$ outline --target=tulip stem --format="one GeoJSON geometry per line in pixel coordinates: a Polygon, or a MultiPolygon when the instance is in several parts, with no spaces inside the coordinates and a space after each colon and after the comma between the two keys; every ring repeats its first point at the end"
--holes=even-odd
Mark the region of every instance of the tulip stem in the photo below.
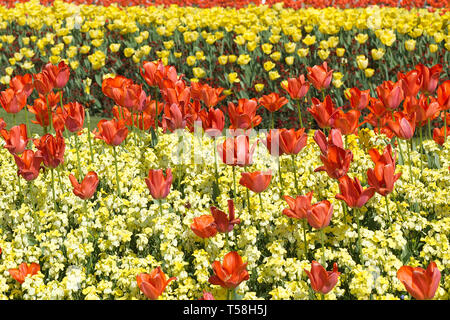
{"type": "Polygon", "coordinates": [[[295,161],[295,155],[293,154],[291,155],[292,161],[294,174],[294,178],[295,186],[297,194],[299,193],[297,177],[297,171],[295,161]]]}
{"type": "Polygon", "coordinates": [[[55,191],[54,180],[54,168],[51,168],[51,173],[52,189],[52,193],[53,197],[54,205],[55,212],[57,212],[57,207],[55,191]]]}
{"type": "Polygon", "coordinates": [[[162,218],[163,214],[162,201],[163,200],[159,199],[159,207],[160,215],[162,218]]]}
{"type": "Polygon", "coordinates": [[[420,151],[419,149],[420,157],[420,162],[421,174],[421,178],[423,175],[423,167],[422,154],[424,150],[423,149],[423,144],[422,129],[423,129],[421,126],[419,131],[420,137],[420,151]]]}
{"type": "Polygon", "coordinates": [[[13,115],[13,126],[16,126],[16,114],[15,113],[11,114],[13,115]]]}
{"type": "Polygon", "coordinates": [[[322,249],[323,250],[322,255],[322,264],[325,268],[326,261],[325,254],[324,237],[324,233],[323,229],[320,229],[320,233],[322,249]]]}
{"type": "Polygon", "coordinates": [[[347,218],[346,220],[347,212],[347,206],[345,202],[343,204],[344,218],[344,224],[346,224],[347,220],[346,222],[347,218]]]}
{"type": "Polygon", "coordinates": [[[412,178],[413,173],[412,172],[412,162],[411,158],[412,148],[412,137],[409,141],[409,144],[407,143],[409,147],[409,152],[408,156],[409,160],[409,169],[410,179],[410,183],[411,185],[413,181],[412,178]]]}
{"type": "Polygon", "coordinates": [[[432,119],[428,118],[428,132],[430,141],[432,139],[431,126],[431,120],[432,119]]]}
{"type": "Polygon", "coordinates": [[[28,112],[27,106],[25,106],[24,110],[25,114],[25,118],[27,129],[30,130],[30,125],[29,121],[28,112]]]}
{"type": "Polygon", "coordinates": [[[117,161],[117,157],[116,146],[113,146],[113,150],[115,163],[115,168],[116,182],[117,186],[118,196],[121,197],[120,187],[119,182],[118,172],[117,161]]]}
{"type": "Polygon", "coordinates": [[[75,135],[76,151],[78,167],[78,173],[77,175],[79,180],[82,176],[81,167],[79,151],[79,142],[78,133],[76,132],[73,134],[75,135]]]}
{"type": "Polygon", "coordinates": [[[359,213],[360,213],[358,208],[354,208],[356,215],[357,225],[358,243],[358,248],[360,259],[361,264],[364,265],[364,260],[362,252],[361,240],[360,231],[360,224],[359,213]]]}
{"type": "Polygon", "coordinates": [[[90,127],[90,115],[89,110],[86,110],[87,121],[88,139],[90,151],[91,161],[91,165],[94,161],[94,160],[92,148],[91,136],[90,127]]]}
{"type": "Polygon", "coordinates": [[[219,192],[220,195],[220,191],[218,177],[218,169],[217,158],[216,141],[215,137],[211,137],[213,138],[214,153],[214,157],[215,173],[215,177],[217,189],[219,192]]]}
{"type": "Polygon", "coordinates": [[[445,145],[447,134],[447,110],[445,110],[444,113],[444,143],[445,145]]]}
{"type": "Polygon", "coordinates": [[[258,194],[260,203],[261,211],[262,212],[264,212],[265,211],[263,205],[261,192],[259,193],[258,194]]]}
{"type": "Polygon", "coordinates": [[[49,123],[50,130],[51,132],[52,124],[52,112],[51,108],[49,104],[48,97],[48,95],[46,95],[46,102],[48,111],[49,123]]]}
{"type": "Polygon", "coordinates": [[[390,214],[389,205],[388,198],[388,194],[385,195],[386,208],[388,216],[389,222],[389,230],[392,224],[392,219],[390,214]]]}
{"type": "Polygon", "coordinates": [[[247,198],[248,210],[250,216],[251,216],[251,212],[250,199],[249,190],[250,189],[246,188],[246,194],[247,198]]]}
{"type": "Polygon", "coordinates": [[[280,189],[280,199],[283,195],[283,193],[284,189],[282,176],[281,167],[281,157],[278,157],[278,171],[279,175],[280,189]]]}
{"type": "Polygon", "coordinates": [[[303,234],[304,246],[305,256],[305,260],[308,260],[308,246],[306,237],[306,233],[307,225],[306,218],[304,218],[303,220],[302,218],[303,230],[303,234]]]}
{"type": "Polygon", "coordinates": [[[400,155],[402,159],[402,163],[403,165],[405,164],[405,160],[402,149],[401,144],[401,139],[397,138],[398,147],[400,152],[400,155]]]}
{"type": "Polygon", "coordinates": [[[269,113],[271,114],[271,128],[274,129],[274,112],[269,113]]]}
{"type": "Polygon", "coordinates": [[[302,118],[301,111],[300,103],[300,99],[298,99],[297,102],[297,106],[299,118],[300,128],[303,128],[302,118]]]}
{"type": "Polygon", "coordinates": [[[236,180],[235,176],[236,176],[235,170],[235,166],[232,166],[233,175],[233,179],[234,195],[234,199],[236,200],[237,193],[236,190],[236,180]]]}

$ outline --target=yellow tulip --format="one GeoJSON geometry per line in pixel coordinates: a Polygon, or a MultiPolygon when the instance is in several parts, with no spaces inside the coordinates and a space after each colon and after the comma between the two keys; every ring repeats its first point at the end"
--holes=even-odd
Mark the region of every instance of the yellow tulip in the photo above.
{"type": "Polygon", "coordinates": [[[301,48],[297,50],[297,55],[298,53],[299,57],[303,58],[307,56],[309,52],[309,48],[301,48]]]}
{"type": "Polygon", "coordinates": [[[430,52],[433,53],[437,51],[438,50],[438,46],[435,44],[430,44],[429,47],[430,52]]]}
{"type": "Polygon", "coordinates": [[[328,47],[331,48],[335,48],[339,43],[339,38],[334,36],[330,37],[329,36],[327,43],[328,41],[328,47]]]}
{"type": "Polygon", "coordinates": [[[218,61],[220,65],[224,65],[227,64],[228,60],[228,56],[225,56],[223,55],[218,57],[218,61]]]}
{"type": "Polygon", "coordinates": [[[335,80],[332,81],[334,87],[339,88],[343,85],[343,82],[339,79],[335,80]]]}
{"type": "Polygon", "coordinates": [[[126,48],[125,47],[124,52],[125,57],[129,58],[130,57],[134,54],[135,50],[132,48],[126,48]]]}
{"type": "Polygon", "coordinates": [[[256,85],[255,83],[255,87],[254,85],[256,91],[259,92],[261,92],[264,88],[264,84],[258,83],[256,85]]]}
{"type": "Polygon", "coordinates": [[[193,66],[196,62],[196,57],[194,56],[188,56],[186,60],[186,62],[188,65],[189,66],[193,66]]]}
{"type": "Polygon", "coordinates": [[[102,44],[104,40],[102,39],[95,39],[91,41],[92,45],[97,48],[98,46],[99,48],[102,44]]]}
{"type": "Polygon", "coordinates": [[[405,44],[404,44],[407,51],[414,51],[415,49],[416,41],[412,39],[405,41],[405,44]]]}
{"type": "Polygon", "coordinates": [[[109,49],[112,50],[110,51],[114,53],[119,51],[120,49],[121,44],[119,43],[114,43],[110,44],[109,49]]]}
{"type": "Polygon", "coordinates": [[[276,52],[273,52],[270,56],[271,59],[275,61],[279,61],[281,58],[281,53],[278,51],[274,51],[276,52]]]}
{"type": "Polygon", "coordinates": [[[280,76],[278,72],[279,71],[270,71],[269,74],[270,81],[271,79],[272,81],[278,79],[280,76]]]}
{"type": "Polygon", "coordinates": [[[71,61],[70,63],[70,67],[74,70],[76,70],[79,66],[79,61],[71,61]]]}
{"type": "Polygon", "coordinates": [[[90,47],[86,45],[83,45],[80,49],[80,53],[85,54],[89,52],[90,51],[90,47]]]}
{"type": "Polygon", "coordinates": [[[248,55],[240,55],[237,60],[237,63],[240,65],[246,65],[251,61],[251,57],[248,55]]]}
{"type": "Polygon", "coordinates": [[[343,48],[337,48],[336,50],[336,54],[338,57],[342,57],[345,53],[345,49],[343,48]]]}
{"type": "Polygon", "coordinates": [[[234,39],[234,42],[239,45],[244,45],[246,41],[244,37],[240,35],[238,36],[234,39]]]}
{"type": "Polygon", "coordinates": [[[385,53],[385,50],[382,48],[378,48],[380,49],[373,49],[372,48],[371,53],[373,60],[378,60],[382,59],[385,53]]]}
{"type": "Polygon", "coordinates": [[[20,52],[15,52],[14,55],[14,59],[17,61],[21,61],[23,58],[23,54],[19,53],[20,52]]]}
{"type": "Polygon", "coordinates": [[[290,54],[294,52],[296,48],[296,44],[291,42],[289,42],[284,44],[285,51],[290,54]]]}
{"type": "Polygon", "coordinates": [[[308,36],[304,37],[302,41],[305,45],[309,46],[315,43],[316,41],[316,37],[314,36],[306,35],[308,36]]]}
{"type": "Polygon", "coordinates": [[[56,56],[52,55],[51,57],[50,55],[49,61],[53,64],[58,64],[60,62],[61,58],[60,56],[56,56]]]}
{"type": "Polygon", "coordinates": [[[7,75],[10,75],[8,76],[12,75],[13,71],[14,73],[14,68],[10,67],[6,67],[8,68],[5,68],[5,73],[6,71],[7,75]]]}
{"type": "Polygon", "coordinates": [[[360,55],[356,57],[356,61],[359,69],[363,70],[367,68],[368,66],[369,61],[368,60],[364,55],[360,55]]]}
{"type": "Polygon", "coordinates": [[[261,48],[262,50],[265,54],[270,55],[272,51],[273,45],[268,43],[265,43],[261,45],[261,48]]]}
{"type": "Polygon", "coordinates": [[[368,78],[372,77],[374,73],[374,69],[370,68],[367,68],[363,71],[365,72],[365,76],[368,78]]]}
{"type": "Polygon", "coordinates": [[[22,69],[28,70],[33,68],[34,66],[34,64],[30,61],[26,61],[21,65],[22,69]]]}
{"type": "Polygon", "coordinates": [[[368,35],[366,34],[359,33],[356,37],[355,35],[355,40],[360,44],[364,44],[368,39],[368,35]]]}
{"type": "Polygon", "coordinates": [[[320,49],[319,51],[318,49],[318,53],[319,57],[323,60],[326,60],[328,57],[330,53],[330,52],[331,51],[327,50],[320,49]]]}
{"type": "Polygon", "coordinates": [[[247,48],[249,52],[253,52],[256,48],[258,46],[256,42],[252,41],[247,43],[247,48]]]}
{"type": "Polygon", "coordinates": [[[196,59],[198,60],[202,60],[202,61],[206,59],[205,55],[204,57],[204,52],[202,51],[196,51],[195,54],[196,59]]]}
{"type": "Polygon", "coordinates": [[[71,43],[73,38],[73,36],[64,36],[63,39],[64,43],[67,45],[71,43]]]}
{"type": "Polygon", "coordinates": [[[294,62],[294,58],[293,56],[289,56],[285,58],[285,61],[287,65],[292,65],[294,62]]]}
{"type": "Polygon", "coordinates": [[[205,77],[206,73],[202,68],[193,68],[193,73],[195,77],[201,79],[201,78],[205,77]]]}
{"type": "Polygon", "coordinates": [[[269,41],[273,44],[274,44],[278,43],[281,37],[280,35],[276,35],[272,34],[269,38],[269,41]]]}
{"type": "Polygon", "coordinates": [[[236,62],[237,58],[237,56],[235,55],[230,55],[228,56],[228,60],[231,64],[232,63],[236,62]]]}
{"type": "Polygon", "coordinates": [[[174,45],[174,41],[172,40],[168,41],[164,41],[163,44],[165,48],[165,49],[170,50],[174,45]]]}
{"type": "Polygon", "coordinates": [[[228,79],[230,82],[230,83],[234,84],[232,83],[236,83],[240,82],[240,79],[238,77],[237,73],[229,73],[228,75],[228,79]]]}
{"type": "Polygon", "coordinates": [[[272,61],[268,61],[266,62],[265,62],[263,66],[266,71],[268,71],[272,70],[275,66],[275,65],[272,61]]]}
{"type": "Polygon", "coordinates": [[[176,58],[180,58],[182,56],[182,52],[174,52],[175,59],[176,58]]]}
{"type": "Polygon", "coordinates": [[[29,45],[30,41],[30,38],[28,37],[23,37],[22,39],[22,43],[25,45],[29,45]]]}

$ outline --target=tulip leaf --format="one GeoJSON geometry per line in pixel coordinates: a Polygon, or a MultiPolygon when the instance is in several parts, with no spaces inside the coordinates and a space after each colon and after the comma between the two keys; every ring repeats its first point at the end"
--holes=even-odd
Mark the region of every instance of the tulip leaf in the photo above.
{"type": "Polygon", "coordinates": [[[95,79],[97,83],[101,88],[102,84],[102,78],[101,74],[97,73],[96,75],[95,73],[95,79]]]}

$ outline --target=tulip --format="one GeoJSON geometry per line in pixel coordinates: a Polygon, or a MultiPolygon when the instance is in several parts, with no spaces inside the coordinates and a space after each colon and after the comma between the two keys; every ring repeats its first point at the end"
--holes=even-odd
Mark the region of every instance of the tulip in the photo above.
{"type": "Polygon", "coordinates": [[[94,130],[95,138],[103,140],[106,143],[114,147],[120,145],[124,141],[128,134],[128,129],[122,120],[117,121],[116,119],[108,120],[104,119],[99,121],[97,130],[94,130]]]}
{"type": "Polygon", "coordinates": [[[437,267],[435,262],[430,262],[426,270],[420,267],[402,266],[397,272],[397,277],[403,284],[408,292],[415,298],[419,300],[426,300],[433,299],[438,288],[441,278],[441,274],[437,267]]]}
{"type": "Polygon", "coordinates": [[[69,176],[70,181],[74,189],[73,188],[73,193],[80,198],[84,200],[91,198],[94,194],[99,183],[99,180],[97,175],[96,172],[91,171],[86,174],[86,175],[82,182],[78,183],[77,179],[71,173],[69,176]]]}
{"type": "Polygon", "coordinates": [[[346,175],[349,169],[350,164],[353,158],[353,155],[351,151],[342,148],[334,145],[329,146],[326,154],[321,154],[320,157],[322,161],[323,165],[315,169],[313,172],[326,171],[330,178],[338,179],[346,175]]]}
{"type": "Polygon", "coordinates": [[[212,237],[216,235],[218,231],[216,227],[215,220],[213,216],[207,215],[204,215],[194,218],[193,222],[190,227],[193,232],[198,236],[204,239],[212,237]]]}
{"type": "Polygon", "coordinates": [[[311,271],[304,269],[305,272],[309,277],[312,289],[317,293],[326,294],[332,290],[337,283],[339,278],[340,272],[338,272],[338,268],[337,263],[333,263],[333,271],[327,271],[322,265],[315,261],[312,261],[311,266],[311,271]]]}
{"type": "Polygon", "coordinates": [[[387,125],[394,133],[399,139],[408,140],[412,138],[414,134],[415,128],[416,113],[409,114],[405,114],[401,112],[399,112],[394,115],[396,115],[395,120],[388,120],[387,125]]]}
{"type": "Polygon", "coordinates": [[[309,83],[305,81],[305,79],[304,75],[301,75],[297,78],[290,78],[287,80],[287,84],[282,85],[283,89],[285,89],[293,100],[299,100],[303,98],[307,93],[309,89],[310,85],[309,83]]]}
{"type": "Polygon", "coordinates": [[[14,269],[9,269],[8,271],[13,278],[17,281],[22,284],[27,276],[32,276],[36,274],[40,271],[40,265],[36,263],[32,263],[28,265],[27,263],[23,262],[24,263],[20,264],[18,268],[14,269]]]}
{"type": "Polygon", "coordinates": [[[403,80],[402,85],[403,93],[404,91],[405,96],[409,96],[416,97],[422,85],[423,77],[421,77],[421,73],[419,70],[415,69],[404,74],[400,72],[397,73],[397,79],[399,80],[403,80]]]}
{"type": "Polygon", "coordinates": [[[332,79],[332,75],[334,70],[329,70],[327,64],[328,63],[324,61],[322,65],[317,65],[311,68],[307,67],[308,74],[307,75],[308,80],[310,81],[317,90],[322,91],[328,88],[330,84],[332,79]]]}
{"type": "Polygon", "coordinates": [[[247,188],[256,193],[260,193],[267,189],[270,183],[272,176],[271,171],[264,172],[258,171],[254,171],[256,172],[242,172],[241,174],[241,178],[239,182],[241,185],[247,188]]]}
{"type": "Polygon", "coordinates": [[[420,76],[422,80],[422,85],[420,91],[427,95],[430,95],[434,93],[437,87],[440,75],[443,69],[443,67],[441,64],[437,64],[430,68],[427,67],[422,64],[418,64],[417,66],[416,64],[416,69],[420,72],[420,76]]]}
{"type": "Polygon", "coordinates": [[[336,195],[336,199],[342,200],[346,202],[349,207],[354,208],[360,208],[365,205],[368,200],[373,197],[376,188],[370,187],[366,189],[363,189],[357,177],[355,177],[353,181],[347,174],[339,179],[339,188],[341,193],[336,195]]]}
{"type": "Polygon", "coordinates": [[[28,106],[29,111],[33,114],[35,115],[36,119],[31,121],[33,123],[38,124],[44,128],[44,132],[47,132],[47,128],[50,124],[50,120],[48,110],[47,104],[46,104],[45,100],[41,99],[42,98],[38,98],[34,100],[34,102],[33,106],[28,106]]]}
{"type": "Polygon", "coordinates": [[[212,265],[214,275],[209,278],[209,282],[214,285],[219,285],[224,288],[234,290],[240,283],[249,279],[249,275],[246,269],[247,263],[243,263],[242,259],[237,252],[233,251],[226,254],[223,260],[223,265],[218,261],[214,261],[212,265]]]}
{"type": "Polygon", "coordinates": [[[255,127],[260,124],[262,120],[261,116],[255,114],[258,108],[258,102],[254,99],[249,100],[247,99],[239,99],[237,107],[231,102],[228,103],[228,111],[230,119],[231,124],[230,129],[242,129],[246,130],[255,127]]]}
{"type": "Polygon", "coordinates": [[[42,155],[40,151],[35,152],[31,150],[25,150],[21,157],[14,154],[15,161],[18,168],[18,175],[22,176],[25,180],[30,181],[35,179],[38,177],[40,168],[42,163],[43,159],[42,155]]]}
{"type": "Polygon", "coordinates": [[[364,109],[368,106],[370,98],[370,90],[366,90],[362,91],[355,87],[349,89],[348,93],[344,94],[350,102],[351,107],[356,110],[360,111],[364,109]]]}
{"type": "Polygon", "coordinates": [[[203,129],[205,130],[205,133],[211,137],[215,137],[219,136],[222,132],[224,128],[225,124],[225,120],[223,112],[219,109],[208,108],[209,110],[202,109],[199,114],[200,118],[202,122],[203,129]]]}
{"type": "Polygon", "coordinates": [[[122,88],[133,84],[132,80],[120,75],[115,76],[117,77],[111,78],[107,78],[103,80],[102,85],[102,92],[108,97],[114,100],[116,96],[120,96],[122,88]]]}
{"type": "Polygon", "coordinates": [[[322,229],[328,226],[330,222],[333,212],[333,208],[331,204],[328,200],[323,200],[313,205],[309,211],[307,211],[307,221],[313,228],[318,229],[322,229]]]}
{"type": "Polygon", "coordinates": [[[27,128],[25,124],[20,124],[19,126],[15,126],[11,128],[9,132],[5,129],[1,129],[0,132],[6,143],[4,147],[12,154],[20,154],[24,152],[30,139],[27,136],[27,128]]]}
{"type": "Polygon", "coordinates": [[[331,130],[328,136],[328,140],[324,133],[320,130],[316,130],[313,138],[319,147],[321,151],[322,155],[326,156],[326,155],[328,151],[328,147],[333,145],[344,149],[341,131],[337,129],[331,129],[331,130]]]}
{"type": "Polygon", "coordinates": [[[336,110],[330,96],[328,94],[322,103],[319,99],[314,97],[311,99],[312,103],[312,107],[307,109],[308,111],[313,117],[317,123],[321,128],[329,128],[331,125],[331,119],[332,115],[336,112],[336,110]]]}
{"type": "Polygon", "coordinates": [[[67,113],[65,124],[66,128],[71,132],[78,132],[83,129],[83,127],[85,116],[85,110],[83,106],[79,103],[77,102],[72,102],[66,105],[65,104],[64,109],[67,113]]]}
{"type": "Polygon", "coordinates": [[[0,130],[1,130],[5,129],[7,125],[3,118],[0,118],[0,130]]]}
{"type": "Polygon", "coordinates": [[[178,103],[174,103],[170,105],[166,105],[162,122],[163,129],[165,132],[168,128],[172,132],[178,129],[183,129],[187,126],[187,121],[191,116],[191,115],[183,112],[182,113],[183,109],[178,103]]]}
{"type": "Polygon", "coordinates": [[[160,296],[162,295],[165,289],[170,282],[177,279],[176,277],[172,277],[166,280],[166,276],[159,266],[158,268],[153,269],[150,274],[144,273],[139,274],[136,278],[138,287],[144,294],[148,298],[152,300],[156,300],[160,296]]]}
{"type": "Polygon", "coordinates": [[[253,163],[253,154],[256,147],[257,143],[254,143],[250,148],[249,137],[244,135],[240,135],[240,136],[228,138],[221,144],[217,146],[217,150],[221,159],[225,164],[233,166],[240,166],[242,167],[250,165],[253,163]]]}
{"type": "Polygon", "coordinates": [[[377,95],[382,102],[386,109],[390,111],[396,110],[404,98],[404,93],[402,88],[403,86],[403,80],[399,80],[398,82],[394,83],[391,81],[384,81],[381,85],[376,88],[377,95]]]}
{"type": "Polygon", "coordinates": [[[447,110],[450,109],[450,80],[447,80],[440,85],[437,90],[437,99],[441,108],[442,111],[444,111],[444,117],[443,115],[444,121],[444,143],[445,143],[447,135],[448,130],[447,129],[448,122],[447,117],[447,110]]]}
{"type": "Polygon", "coordinates": [[[148,178],[144,179],[153,198],[159,200],[166,198],[170,192],[171,187],[173,178],[171,169],[169,167],[165,172],[165,177],[162,169],[156,170],[149,170],[148,178]]]}
{"type": "Polygon", "coordinates": [[[202,84],[193,82],[191,85],[191,95],[194,100],[199,100],[203,101],[207,108],[211,108],[216,106],[220,102],[227,97],[220,94],[224,91],[224,88],[215,88],[211,87],[207,84],[202,84]]]}
{"type": "Polygon", "coordinates": [[[281,97],[276,93],[270,93],[270,94],[262,96],[258,101],[261,105],[267,109],[271,114],[271,118],[272,128],[274,128],[274,118],[273,113],[277,111],[289,102],[288,101],[285,97],[281,97]]]}
{"type": "Polygon", "coordinates": [[[10,88],[9,88],[4,91],[0,92],[0,103],[4,110],[8,113],[10,113],[14,115],[20,111],[25,107],[27,99],[27,96],[23,91],[17,92],[10,88]]]}
{"type": "Polygon", "coordinates": [[[64,61],[62,61],[57,65],[59,66],[52,65],[54,64],[49,63],[44,67],[44,71],[45,70],[51,74],[50,78],[52,78],[54,83],[54,88],[58,89],[62,89],[65,86],[69,79],[70,75],[70,69],[68,65],[66,65],[64,61]]]}
{"type": "Polygon", "coordinates": [[[440,128],[434,128],[433,131],[433,140],[438,144],[442,146],[445,142],[446,141],[446,137],[450,135],[450,127],[445,128],[444,126],[440,128]]]}
{"type": "Polygon", "coordinates": [[[338,109],[333,114],[330,119],[330,123],[333,128],[340,130],[342,134],[346,135],[351,134],[355,134],[357,127],[358,129],[359,123],[360,111],[352,109],[345,113],[342,109],[338,109]]]}
{"type": "Polygon", "coordinates": [[[281,129],[279,137],[279,145],[282,152],[281,154],[296,155],[306,146],[307,142],[307,135],[304,128],[302,128],[297,130],[293,129],[287,130],[289,129],[281,129]]]}
{"type": "Polygon", "coordinates": [[[22,75],[24,76],[18,75],[17,75],[10,80],[9,87],[10,88],[16,92],[24,92],[27,97],[29,97],[33,91],[34,90],[33,83],[32,75],[27,73],[28,74],[22,75]]]}
{"type": "Polygon", "coordinates": [[[231,232],[236,224],[238,224],[242,221],[238,218],[235,218],[235,212],[234,203],[232,199],[228,199],[228,207],[229,217],[222,211],[213,206],[210,208],[212,216],[214,219],[214,225],[218,232],[225,233],[231,232]]]}
{"type": "Polygon", "coordinates": [[[38,92],[38,93],[43,95],[46,96],[52,91],[55,85],[54,80],[55,82],[55,80],[52,73],[47,70],[44,69],[42,72],[37,74],[33,75],[34,80],[33,83],[34,87],[38,92]]]}

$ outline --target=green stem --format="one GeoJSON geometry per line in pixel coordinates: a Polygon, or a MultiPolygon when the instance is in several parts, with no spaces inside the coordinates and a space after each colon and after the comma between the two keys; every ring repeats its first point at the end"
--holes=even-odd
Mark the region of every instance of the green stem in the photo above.
{"type": "Polygon", "coordinates": [[[297,177],[297,173],[295,161],[295,156],[293,153],[291,156],[292,160],[294,175],[294,181],[297,194],[299,194],[298,184],[297,177]]]}
{"type": "Polygon", "coordinates": [[[303,230],[303,237],[305,256],[305,260],[308,260],[308,247],[306,235],[307,223],[306,218],[304,218],[303,220],[302,218],[303,230]]]}
{"type": "Polygon", "coordinates": [[[54,180],[54,168],[51,168],[51,173],[52,189],[52,193],[53,197],[54,205],[55,212],[57,212],[57,207],[55,191],[54,180]]]}
{"type": "Polygon", "coordinates": [[[422,129],[423,129],[421,126],[419,131],[420,137],[420,147],[419,151],[420,157],[420,164],[421,174],[421,178],[423,175],[423,166],[422,155],[424,150],[423,148],[423,144],[422,129]]]}
{"type": "Polygon", "coordinates": [[[11,114],[13,115],[13,126],[16,126],[16,114],[15,113],[11,114]]]}
{"type": "Polygon", "coordinates": [[[271,114],[271,128],[274,129],[274,112],[269,113],[271,114]]]}
{"type": "Polygon", "coordinates": [[[400,155],[402,159],[402,163],[403,165],[405,164],[405,160],[402,149],[401,144],[401,139],[397,138],[398,147],[400,152],[400,155]]]}
{"type": "Polygon", "coordinates": [[[411,158],[412,148],[412,137],[409,141],[409,145],[408,143],[409,148],[409,152],[408,156],[409,160],[409,165],[410,181],[411,186],[413,182],[412,175],[413,177],[412,168],[412,162],[411,158]]]}
{"type": "Polygon", "coordinates": [[[300,99],[298,99],[297,102],[298,115],[299,119],[300,128],[303,128],[302,118],[301,111],[300,103],[300,99]]]}
{"type": "Polygon", "coordinates": [[[90,151],[91,163],[91,165],[94,161],[92,146],[91,138],[90,123],[90,115],[89,110],[86,110],[87,121],[88,139],[90,151]]]}
{"type": "Polygon", "coordinates": [[[444,143],[445,145],[447,134],[447,110],[445,110],[444,113],[444,143]]]}
{"type": "Polygon", "coordinates": [[[251,208],[250,199],[249,190],[250,189],[246,188],[246,194],[247,198],[248,210],[250,217],[251,215],[251,208]]]}
{"type": "Polygon", "coordinates": [[[388,198],[388,194],[385,195],[386,208],[388,216],[389,222],[389,230],[392,224],[392,219],[390,214],[389,205],[388,198]]]}
{"type": "Polygon", "coordinates": [[[354,209],[356,213],[357,226],[358,242],[358,248],[360,259],[361,264],[364,265],[364,260],[362,252],[361,240],[360,231],[360,224],[359,213],[360,213],[358,208],[354,208],[354,209]]]}
{"type": "Polygon", "coordinates": [[[233,174],[233,180],[234,194],[234,198],[236,202],[237,193],[236,190],[236,179],[235,166],[232,166],[233,174]]]}
{"type": "Polygon", "coordinates": [[[263,205],[261,192],[259,193],[258,194],[260,203],[261,211],[262,212],[264,212],[265,211],[263,205]]]}
{"type": "Polygon", "coordinates": [[[344,201],[343,203],[344,219],[344,224],[346,224],[347,220],[346,222],[347,218],[346,220],[347,212],[347,205],[344,201]]]}
{"type": "Polygon", "coordinates": [[[220,195],[220,191],[218,177],[218,169],[217,158],[216,141],[215,137],[211,137],[213,138],[214,157],[215,173],[215,177],[216,181],[217,189],[219,192],[220,195]]]}
{"type": "Polygon", "coordinates": [[[428,120],[428,133],[430,141],[432,139],[431,126],[431,121],[429,117],[428,120]]]}
{"type": "Polygon", "coordinates": [[[114,158],[115,162],[115,166],[116,182],[117,186],[118,196],[121,197],[120,187],[119,182],[118,170],[117,163],[117,159],[116,146],[113,146],[114,158]]]}
{"type": "Polygon", "coordinates": [[[79,151],[79,142],[78,133],[76,132],[73,134],[75,135],[76,151],[78,167],[78,172],[77,176],[79,180],[82,176],[81,165],[79,151]]]}
{"type": "Polygon", "coordinates": [[[51,132],[52,124],[52,111],[50,106],[49,104],[48,97],[46,94],[46,100],[48,112],[49,120],[49,126],[51,132]]]}
{"type": "Polygon", "coordinates": [[[281,167],[281,157],[278,157],[278,171],[279,175],[280,189],[280,198],[282,198],[284,189],[282,176],[281,167]]]}
{"type": "Polygon", "coordinates": [[[160,215],[162,218],[163,214],[162,201],[163,200],[159,199],[159,209],[160,215]]]}
{"type": "Polygon", "coordinates": [[[322,248],[323,252],[322,255],[322,264],[325,268],[326,261],[325,254],[324,237],[324,233],[323,229],[320,229],[321,241],[322,248]]]}

